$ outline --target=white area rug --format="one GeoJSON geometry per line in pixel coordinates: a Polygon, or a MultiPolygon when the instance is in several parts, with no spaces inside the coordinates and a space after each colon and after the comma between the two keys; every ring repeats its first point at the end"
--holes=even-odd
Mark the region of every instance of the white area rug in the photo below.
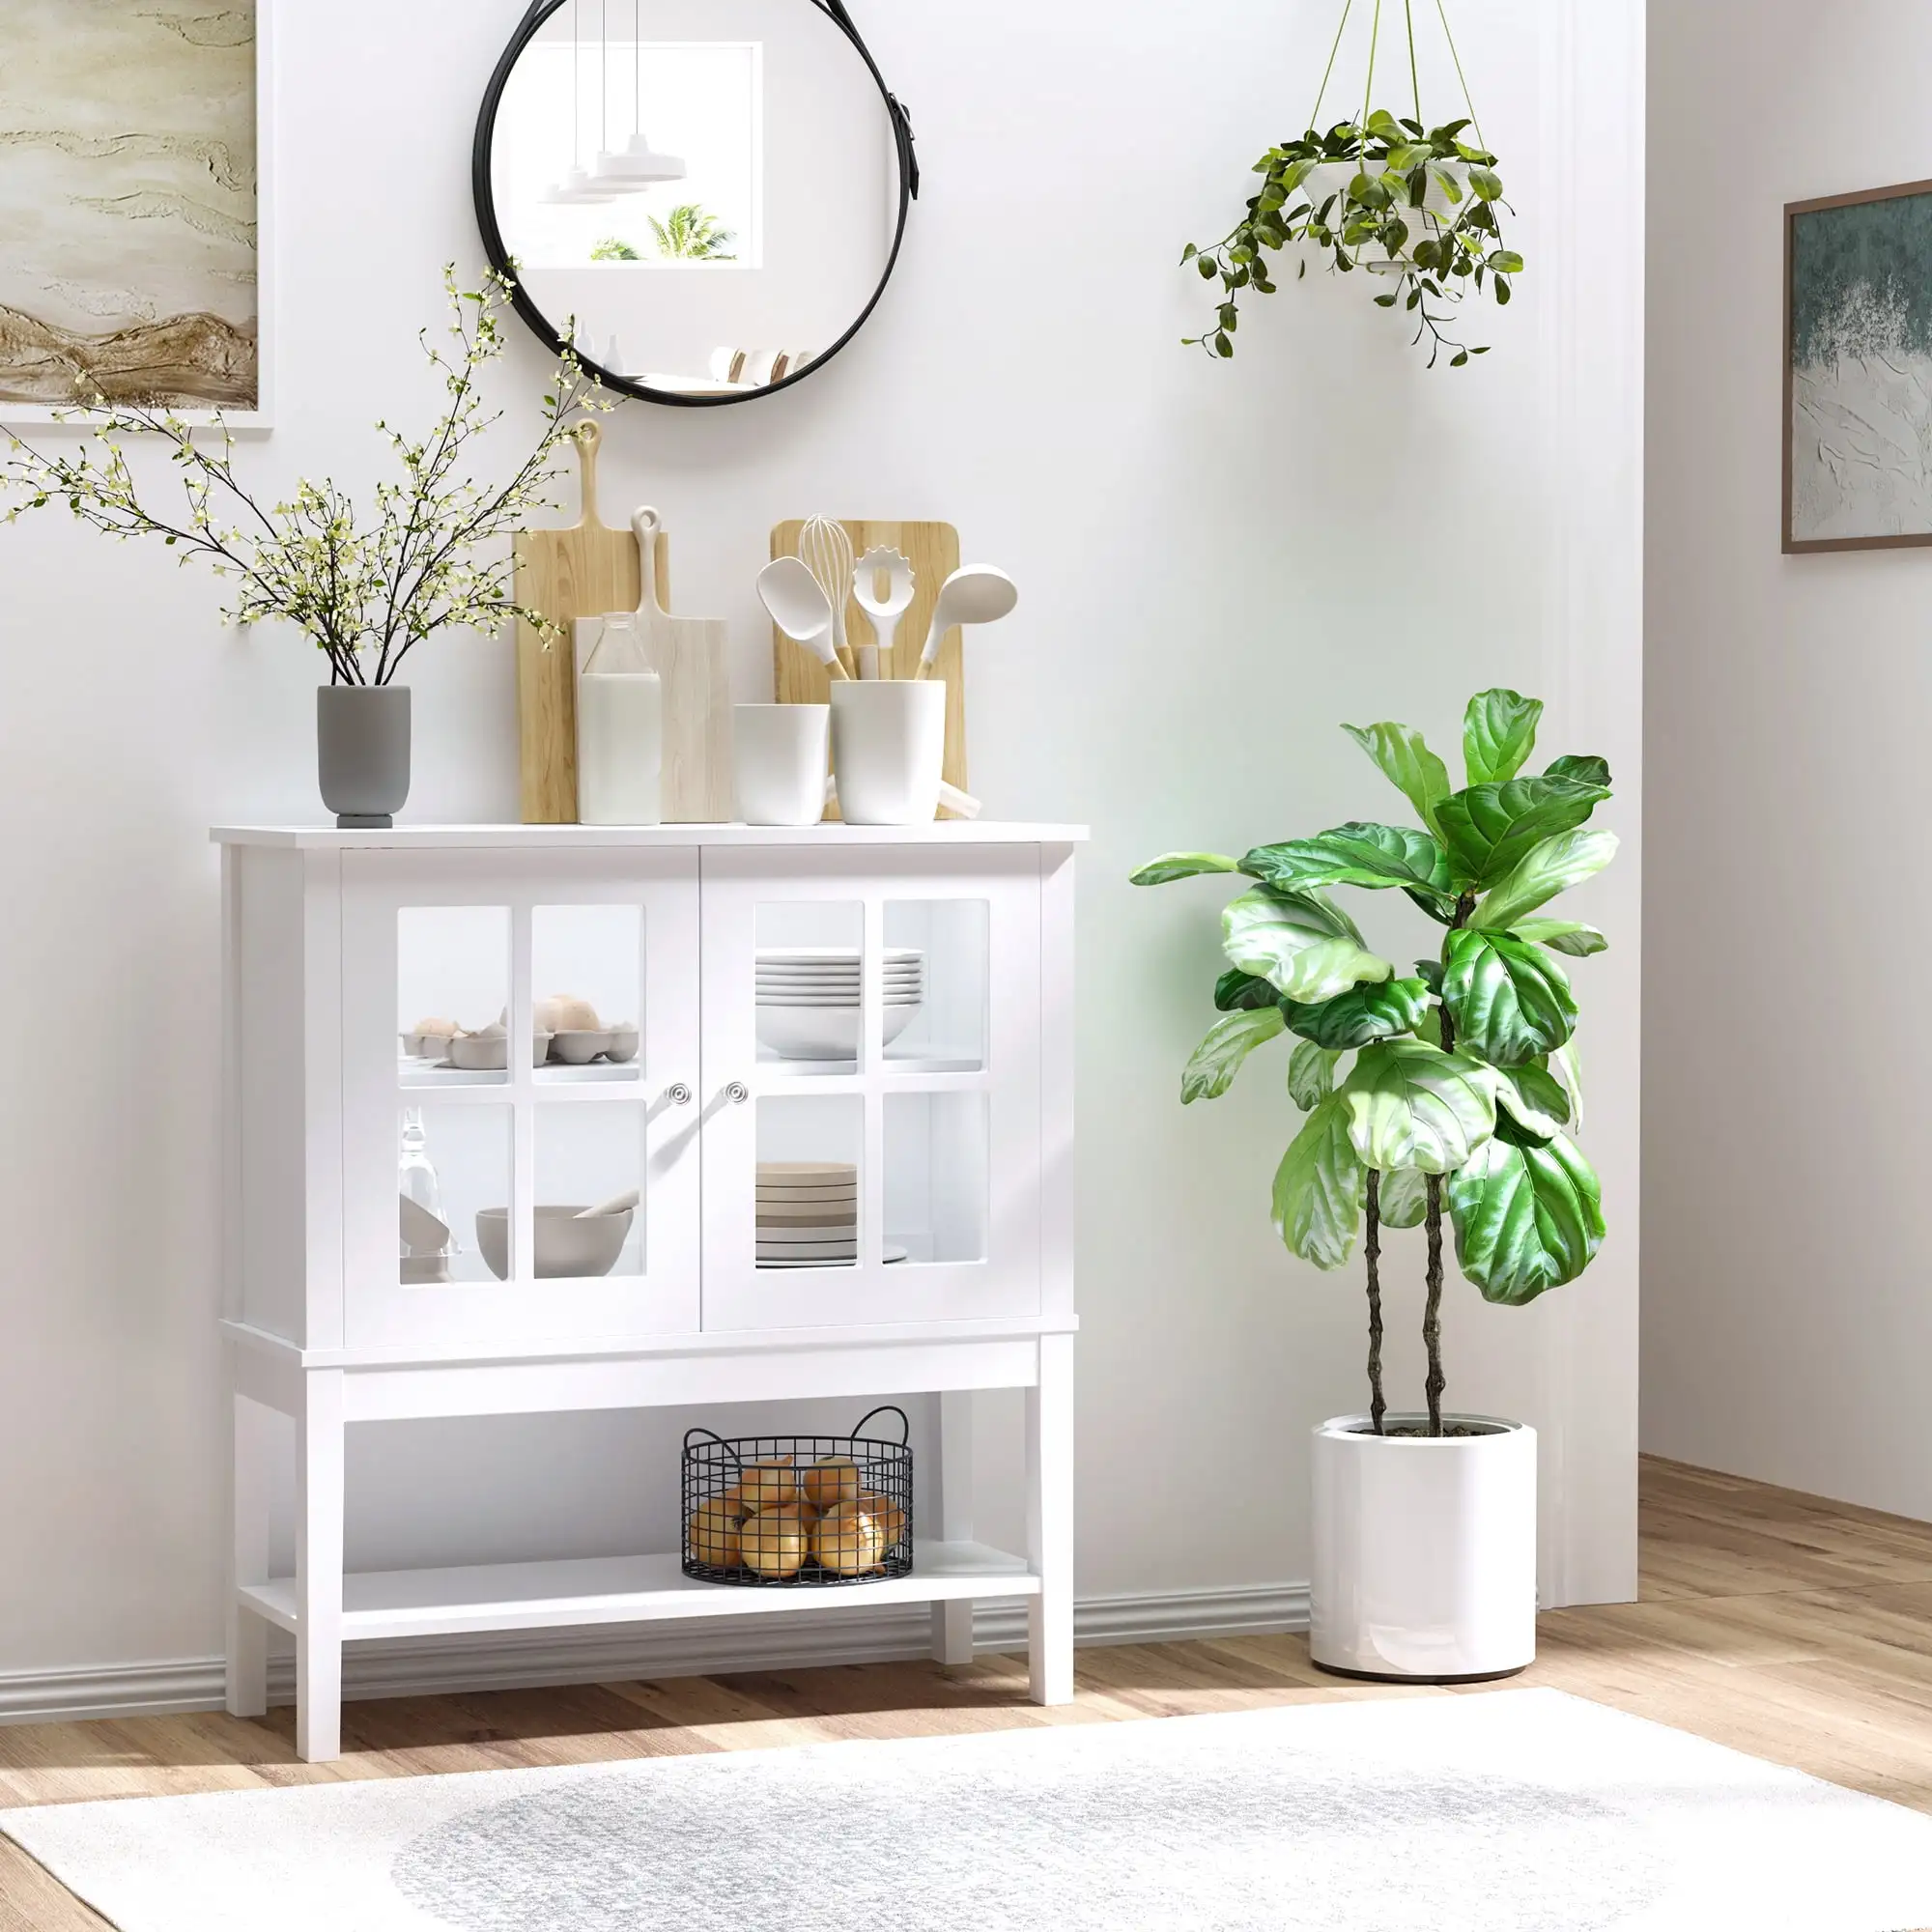
{"type": "Polygon", "coordinates": [[[1932,1925],[1932,1819],[1550,1690],[1536,1690],[873,1743],[3,1811],[0,1827],[125,1932],[1908,1932],[1932,1925]]]}

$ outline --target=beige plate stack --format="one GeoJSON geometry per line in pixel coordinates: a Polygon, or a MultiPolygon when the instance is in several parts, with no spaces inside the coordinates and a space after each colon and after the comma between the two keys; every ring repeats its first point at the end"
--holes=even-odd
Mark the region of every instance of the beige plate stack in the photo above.
{"type": "Polygon", "coordinates": [[[782,1162],[759,1164],[756,1179],[757,1264],[761,1267],[824,1266],[857,1263],[857,1166],[839,1163],[782,1162]]]}

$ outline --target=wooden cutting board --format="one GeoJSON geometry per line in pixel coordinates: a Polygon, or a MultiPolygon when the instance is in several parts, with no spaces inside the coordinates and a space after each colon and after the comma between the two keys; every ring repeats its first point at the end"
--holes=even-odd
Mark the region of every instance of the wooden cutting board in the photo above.
{"type": "MultiPolygon", "coordinates": [[[[576,619],[639,610],[642,599],[639,541],[631,528],[611,529],[599,517],[597,476],[601,425],[587,420],[573,432],[581,464],[582,516],[570,529],[521,532],[514,544],[516,600],[562,625],[564,635],[547,650],[536,629],[520,621],[517,641],[522,816],[525,823],[577,823],[576,619]]],[[[663,659],[666,753],[664,816],[667,822],[716,822],[730,816],[729,695],[724,626],[700,621],[660,618],[670,627],[663,659]]],[[[668,536],[659,529],[654,543],[654,606],[660,613],[669,598],[668,536]]]]}
{"type": "MultiPolygon", "coordinates": [[[[915,570],[915,598],[899,622],[896,646],[889,664],[882,654],[881,676],[910,677],[915,673],[941,585],[961,563],[958,531],[949,524],[840,519],[859,558],[875,546],[895,550],[909,558],[915,570]]],[[[944,678],[948,690],[944,778],[962,791],[968,786],[962,633],[956,626],[943,641],[932,674],[944,678]]],[[[777,697],[780,702],[827,703],[831,674],[815,655],[774,628],[777,697]]],[[[847,599],[847,638],[854,650],[876,641],[873,625],[855,599],[847,599]]],[[[775,526],[771,537],[771,557],[798,554],[803,519],[775,526]]]]}

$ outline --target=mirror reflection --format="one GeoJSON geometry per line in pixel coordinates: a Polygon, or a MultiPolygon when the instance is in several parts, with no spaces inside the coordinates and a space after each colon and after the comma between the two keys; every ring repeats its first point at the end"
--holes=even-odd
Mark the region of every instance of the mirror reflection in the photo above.
{"type": "Polygon", "coordinates": [[[504,76],[487,149],[488,196],[504,255],[554,336],[572,335],[581,355],[626,387],[696,401],[734,401],[808,369],[837,347],[867,312],[887,276],[903,218],[900,154],[892,113],[868,63],[848,34],[812,0],[561,0],[531,29],[504,76]]]}

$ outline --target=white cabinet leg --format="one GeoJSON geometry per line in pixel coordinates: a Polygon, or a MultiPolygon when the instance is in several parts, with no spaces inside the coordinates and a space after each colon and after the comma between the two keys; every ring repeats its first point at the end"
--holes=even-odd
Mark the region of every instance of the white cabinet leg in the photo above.
{"type": "Polygon", "coordinates": [[[232,1397],[231,1556],[227,1608],[226,1709],[238,1718],[259,1718],[267,1713],[268,1622],[239,1604],[236,1592],[241,1585],[266,1583],[270,1577],[270,1438],[273,1413],[238,1393],[232,1397]]]}
{"type": "Polygon", "coordinates": [[[1041,1584],[1039,1595],[1028,1600],[1030,1691],[1033,1701],[1044,1705],[1066,1703],[1073,1697],[1073,1337],[1054,1334],[1039,1339],[1039,1380],[1027,1394],[1028,1555],[1041,1584]]]}
{"type": "MultiPolygon", "coordinates": [[[[973,1540],[973,1394],[969,1391],[942,1393],[938,1398],[939,1429],[936,1486],[931,1498],[939,1539],[950,1544],[973,1540]]],[[[932,1655],[945,1665],[970,1664],[974,1658],[974,1606],[970,1599],[941,1602],[932,1605],[932,1655]]]]}
{"type": "Polygon", "coordinates": [[[340,1755],[340,1731],[344,1529],[344,1436],[342,1373],[325,1369],[306,1373],[304,1410],[298,1427],[298,1755],[306,1762],[327,1761],[340,1755]]]}

